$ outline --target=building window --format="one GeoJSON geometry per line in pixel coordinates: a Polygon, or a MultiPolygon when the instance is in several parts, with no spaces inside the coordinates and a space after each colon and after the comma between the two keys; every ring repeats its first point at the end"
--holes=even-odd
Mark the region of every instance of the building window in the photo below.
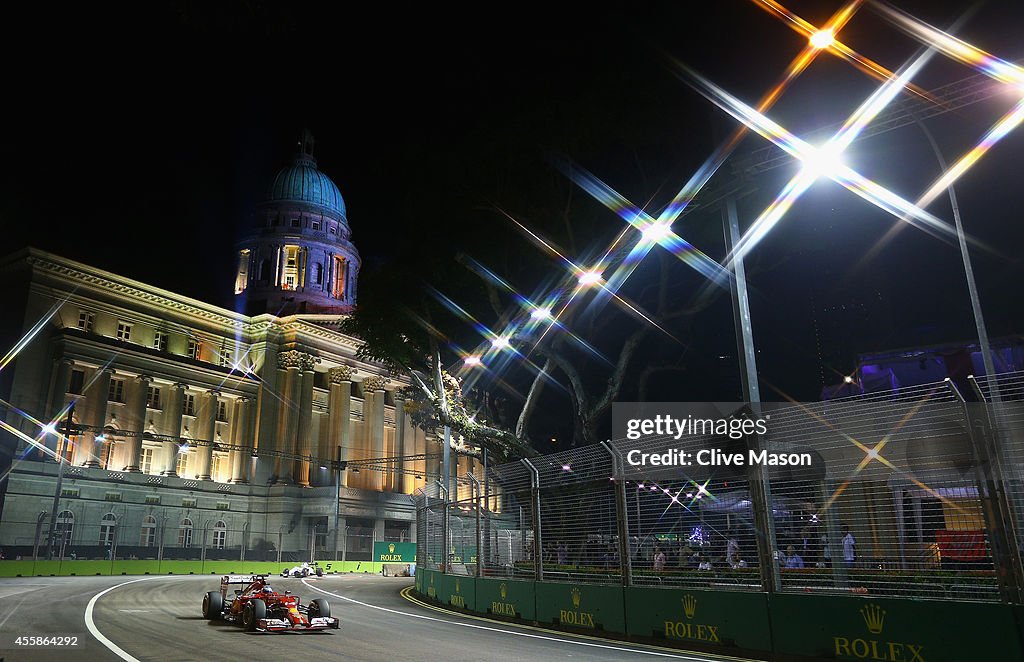
{"type": "Polygon", "coordinates": [[[345,286],[347,277],[347,261],[342,257],[338,256],[334,256],[333,282],[332,291],[332,296],[337,299],[344,299],[346,292],[345,286]]]}
{"type": "Polygon", "coordinates": [[[156,331],[154,337],[153,348],[159,351],[164,352],[168,351],[169,336],[166,332],[160,331],[156,331]]]}
{"type": "Polygon", "coordinates": [[[213,541],[213,545],[215,549],[219,549],[221,550],[225,548],[226,540],[226,533],[227,531],[226,524],[223,520],[219,520],[214,524],[213,541]]]}
{"type": "Polygon", "coordinates": [[[90,312],[81,311],[78,322],[78,328],[88,333],[93,331],[94,318],[94,314],[90,312]]]}
{"type": "Polygon", "coordinates": [[[244,249],[240,251],[236,277],[235,294],[241,293],[247,288],[249,261],[250,261],[250,249],[244,249]]]}
{"type": "Polygon", "coordinates": [[[322,272],[323,270],[323,265],[318,262],[312,265],[312,278],[313,282],[317,285],[321,285],[323,276],[322,272]]]}
{"type": "Polygon", "coordinates": [[[219,354],[219,365],[222,367],[227,367],[231,366],[232,362],[232,353],[230,349],[225,345],[224,347],[223,345],[219,354]]]}
{"type": "Polygon", "coordinates": [[[147,408],[152,409],[161,409],[161,388],[158,386],[147,386],[147,408]]]}
{"type": "Polygon", "coordinates": [[[131,339],[132,324],[119,321],[117,326],[116,337],[119,340],[127,342],[131,339]]]}
{"type": "Polygon", "coordinates": [[[300,252],[300,247],[293,245],[287,245],[283,247],[284,265],[282,271],[282,275],[281,288],[287,290],[294,290],[301,286],[302,266],[300,262],[301,257],[300,252]]]}
{"type": "Polygon", "coordinates": [[[81,395],[83,393],[85,372],[81,370],[72,370],[68,389],[68,393],[81,395]]]}
{"type": "Polygon", "coordinates": [[[214,453],[211,462],[211,479],[217,482],[227,482],[222,480],[221,473],[226,465],[226,454],[222,453],[214,453]]]}
{"type": "Polygon", "coordinates": [[[118,379],[111,379],[109,386],[108,399],[110,402],[124,403],[124,380],[118,379]]]}
{"type": "Polygon", "coordinates": [[[75,516],[71,511],[65,510],[59,513],[55,521],[55,542],[63,548],[71,544],[75,521],[75,516]]]}
{"type": "Polygon", "coordinates": [[[192,538],[193,526],[192,521],[188,518],[183,518],[180,523],[178,539],[178,546],[184,548],[192,547],[192,538]]]}
{"type": "Polygon", "coordinates": [[[229,510],[229,506],[230,506],[229,502],[217,502],[216,505],[216,509],[219,510],[225,511],[229,510]]]}
{"type": "Polygon", "coordinates": [[[197,500],[194,498],[186,498],[182,500],[182,508],[197,508],[197,500]]]}
{"type": "Polygon", "coordinates": [[[321,221],[318,219],[314,220],[313,219],[311,223],[312,225],[312,230],[317,231],[321,230],[321,221]]]}
{"type": "Polygon", "coordinates": [[[152,515],[146,515],[143,520],[140,533],[140,546],[145,547],[153,547],[155,544],[156,520],[152,515]]]}
{"type": "Polygon", "coordinates": [[[189,451],[185,450],[183,451],[179,451],[176,464],[176,474],[181,477],[185,477],[188,464],[189,451]]]}
{"type": "Polygon", "coordinates": [[[99,544],[103,547],[113,547],[116,528],[116,516],[112,513],[107,513],[101,518],[99,540],[99,544]]]}
{"type": "Polygon", "coordinates": [[[161,499],[160,495],[146,495],[145,500],[146,505],[158,505],[161,503],[161,499]]]}
{"type": "Polygon", "coordinates": [[[147,474],[151,472],[153,456],[154,456],[154,448],[144,448],[141,450],[140,459],[140,469],[142,473],[147,474]]]}
{"type": "Polygon", "coordinates": [[[119,502],[122,501],[122,494],[117,492],[107,492],[105,495],[105,501],[119,502]]]}
{"type": "Polygon", "coordinates": [[[195,414],[195,395],[187,393],[183,395],[183,415],[194,416],[195,414]]]}
{"type": "Polygon", "coordinates": [[[217,420],[223,422],[227,422],[227,402],[223,400],[218,400],[217,416],[217,420]]]}
{"type": "Polygon", "coordinates": [[[329,230],[330,234],[336,234],[336,228],[333,226],[331,226],[329,230]]]}
{"type": "Polygon", "coordinates": [[[199,341],[190,338],[188,341],[188,346],[187,353],[188,357],[199,361],[201,354],[201,344],[199,341]]]}

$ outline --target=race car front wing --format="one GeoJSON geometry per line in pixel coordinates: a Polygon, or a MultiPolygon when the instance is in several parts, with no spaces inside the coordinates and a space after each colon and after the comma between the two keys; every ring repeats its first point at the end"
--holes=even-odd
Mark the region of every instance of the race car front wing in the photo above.
{"type": "Polygon", "coordinates": [[[341,626],[339,619],[334,617],[315,617],[310,619],[309,625],[295,624],[285,619],[279,619],[267,618],[259,620],[257,629],[260,631],[307,631],[329,629],[337,629],[341,626]]]}

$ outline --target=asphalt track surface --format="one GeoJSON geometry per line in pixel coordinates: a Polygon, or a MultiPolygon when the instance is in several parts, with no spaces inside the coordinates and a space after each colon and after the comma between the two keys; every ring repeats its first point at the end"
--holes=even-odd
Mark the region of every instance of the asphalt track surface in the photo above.
{"type": "Polygon", "coordinates": [[[316,597],[329,599],[333,615],[341,618],[341,629],[306,633],[248,633],[236,625],[202,619],[201,602],[206,591],[219,589],[218,576],[168,577],[81,577],[0,579],[0,656],[3,662],[129,661],[198,662],[280,659],[314,662],[318,660],[419,661],[426,659],[452,661],[569,659],[586,661],[679,659],[694,662],[730,659],[515,626],[455,614],[409,601],[402,593],[413,580],[372,575],[343,575],[303,580],[278,578],[270,582],[274,590],[296,592],[304,603],[316,597]],[[77,636],[76,647],[17,646],[16,636],[77,636]]]}

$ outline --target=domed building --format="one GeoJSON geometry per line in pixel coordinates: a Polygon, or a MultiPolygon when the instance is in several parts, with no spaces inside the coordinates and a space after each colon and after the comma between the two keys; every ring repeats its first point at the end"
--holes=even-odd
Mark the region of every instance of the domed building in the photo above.
{"type": "Polygon", "coordinates": [[[272,181],[266,199],[256,210],[254,233],[240,244],[235,287],[236,308],[249,314],[270,313],[276,315],[303,314],[345,314],[355,307],[360,257],[351,239],[344,200],[336,184],[318,168],[314,153],[314,140],[307,130],[298,144],[298,151],[292,163],[279,171],[272,181]]]}
{"type": "MultiPolygon", "coordinates": [[[[414,426],[405,411],[402,390],[409,382],[357,354],[359,340],[339,332],[337,322],[356,305],[360,257],[352,241],[344,201],[336,184],[316,166],[311,135],[304,135],[294,160],[274,176],[265,200],[255,207],[255,229],[238,247],[234,306],[225,308],[30,247],[0,259],[12,303],[0,327],[0,344],[20,350],[0,374],[0,418],[8,426],[0,430],[0,549],[28,560],[22,574],[41,572],[47,556],[56,561],[45,573],[81,573],[74,559],[142,559],[153,572],[208,574],[213,560],[257,560],[266,562],[329,559],[367,569],[377,547],[416,540],[415,509],[410,494],[436,480],[441,468],[438,436],[414,426]],[[70,435],[40,428],[40,420],[70,424],[70,435]]],[[[460,457],[451,468],[461,476],[473,468],[471,457],[460,457]]]]}

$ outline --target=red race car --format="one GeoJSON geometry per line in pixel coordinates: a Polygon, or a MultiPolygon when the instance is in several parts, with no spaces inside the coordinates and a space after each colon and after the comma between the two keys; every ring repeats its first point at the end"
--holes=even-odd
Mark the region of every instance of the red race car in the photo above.
{"type": "Polygon", "coordinates": [[[324,599],[314,599],[304,606],[300,604],[299,597],[288,592],[278,593],[267,584],[267,575],[247,576],[222,576],[220,590],[208,592],[203,600],[202,611],[204,618],[211,620],[221,619],[241,624],[249,631],[308,631],[340,628],[340,620],[331,616],[329,603],[324,599]],[[231,585],[246,585],[244,589],[236,589],[230,597],[228,592],[231,585]]]}

